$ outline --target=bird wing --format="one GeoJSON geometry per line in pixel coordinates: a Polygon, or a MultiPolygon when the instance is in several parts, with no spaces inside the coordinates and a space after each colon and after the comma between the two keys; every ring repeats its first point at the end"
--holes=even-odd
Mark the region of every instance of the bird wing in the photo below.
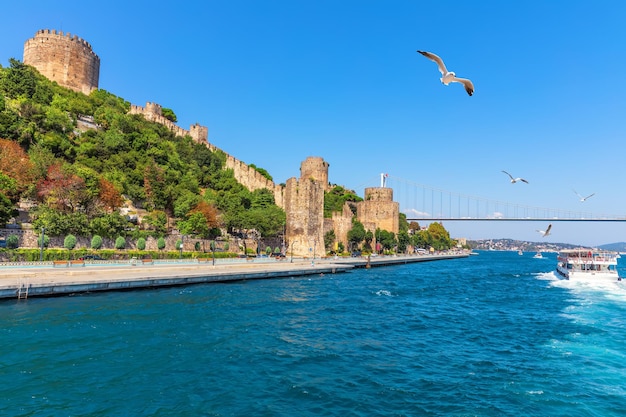
{"type": "Polygon", "coordinates": [[[506,171],[502,170],[502,172],[508,175],[511,179],[512,180],[514,180],[513,176],[509,173],[506,171]]]}
{"type": "Polygon", "coordinates": [[[585,199],[585,200],[595,195],[595,193],[593,193],[588,196],[583,198],[585,199]]]}
{"type": "Polygon", "coordinates": [[[546,228],[545,235],[547,236],[550,232],[552,226],[550,223],[547,229],[546,228]]]}
{"type": "Polygon", "coordinates": [[[518,180],[528,184],[528,181],[522,178],[518,178],[518,180]]]}
{"type": "Polygon", "coordinates": [[[454,82],[458,82],[463,84],[465,88],[465,89],[469,96],[472,96],[474,92],[474,86],[472,82],[468,79],[455,77],[451,80],[454,82]]]}
{"type": "Polygon", "coordinates": [[[581,199],[585,198],[581,195],[575,190],[572,191],[581,199]]]}
{"type": "Polygon", "coordinates": [[[421,51],[418,50],[419,53],[436,63],[441,74],[444,75],[448,72],[444,63],[440,57],[435,54],[429,52],[421,51]]]}

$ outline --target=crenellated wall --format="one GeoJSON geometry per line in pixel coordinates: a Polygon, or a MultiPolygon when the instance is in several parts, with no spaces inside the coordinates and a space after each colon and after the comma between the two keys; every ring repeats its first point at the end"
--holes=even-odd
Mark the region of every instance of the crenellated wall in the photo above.
{"type": "Polygon", "coordinates": [[[173,122],[162,115],[162,106],[156,103],[147,102],[145,107],[131,104],[129,114],[142,114],[146,120],[161,124],[165,126],[177,136],[183,137],[189,135],[196,143],[206,144],[208,140],[208,128],[197,123],[190,126],[190,130],[186,130],[178,126],[173,122]]]}
{"type": "Polygon", "coordinates": [[[286,238],[288,250],[296,256],[319,257],[325,255],[324,240],[324,212],[323,214],[325,184],[314,179],[301,177],[299,181],[294,177],[287,180],[285,188],[286,238]]]}
{"type": "Polygon", "coordinates": [[[100,59],[93,51],[91,46],[88,42],[77,36],[54,30],[44,29],[38,31],[33,38],[27,40],[24,45],[23,63],[34,67],[42,74],[51,80],[56,82],[60,85],[82,93],[87,94],[98,88],[99,79],[100,59]]]}
{"type": "MultiPolygon", "coordinates": [[[[349,205],[346,202],[343,207],[342,212],[336,212],[332,213],[331,221],[332,223],[332,230],[335,232],[336,242],[343,242],[345,250],[348,250],[348,233],[352,228],[352,220],[354,215],[349,205]]],[[[327,233],[326,229],[324,233],[327,233]]]]}
{"type": "Polygon", "coordinates": [[[374,232],[378,228],[397,234],[399,230],[399,203],[393,201],[393,189],[382,187],[374,187],[370,188],[366,188],[364,201],[357,203],[357,217],[367,230],[374,232]]]}

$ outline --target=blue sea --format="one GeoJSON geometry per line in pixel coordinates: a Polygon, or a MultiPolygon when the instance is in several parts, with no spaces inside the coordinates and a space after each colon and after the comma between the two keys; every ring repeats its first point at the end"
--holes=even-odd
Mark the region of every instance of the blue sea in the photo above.
{"type": "Polygon", "coordinates": [[[484,252],[468,258],[357,270],[341,274],[202,285],[151,290],[89,294],[66,297],[0,301],[0,416],[585,416],[624,416],[626,412],[626,288],[620,284],[584,285],[558,280],[554,274],[555,254],[544,254],[544,259],[532,259],[533,252],[520,256],[515,252],[484,252]]]}

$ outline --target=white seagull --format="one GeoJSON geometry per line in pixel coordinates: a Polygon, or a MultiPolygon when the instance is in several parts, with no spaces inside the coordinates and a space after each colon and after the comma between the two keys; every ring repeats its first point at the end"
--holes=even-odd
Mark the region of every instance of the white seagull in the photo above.
{"type": "Polygon", "coordinates": [[[507,172],[503,170],[501,171],[506,174],[510,177],[510,182],[513,184],[519,181],[526,183],[528,183],[528,181],[522,178],[516,177],[518,178],[515,178],[510,174],[507,172]]]}
{"type": "Polygon", "coordinates": [[[585,197],[584,197],[575,191],[577,190],[573,190],[575,194],[579,197],[581,202],[584,202],[589,198],[595,195],[595,193],[593,193],[585,197]]]}
{"type": "Polygon", "coordinates": [[[546,237],[546,236],[550,235],[551,227],[552,226],[550,223],[545,231],[541,230],[535,230],[543,235],[542,236],[542,237],[546,237]]]}
{"type": "Polygon", "coordinates": [[[465,89],[469,96],[472,96],[474,92],[474,85],[469,79],[461,78],[456,77],[455,72],[449,71],[447,70],[445,65],[441,58],[435,54],[428,52],[418,50],[419,53],[436,63],[440,72],[441,72],[442,76],[440,80],[443,84],[447,86],[451,82],[456,82],[464,84],[465,89]]]}

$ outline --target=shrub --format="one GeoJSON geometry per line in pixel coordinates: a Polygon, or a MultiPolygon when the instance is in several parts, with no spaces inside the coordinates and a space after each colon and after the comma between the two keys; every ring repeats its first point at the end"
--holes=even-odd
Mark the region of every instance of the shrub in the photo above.
{"type": "Polygon", "coordinates": [[[177,241],[176,239],[175,248],[178,250],[182,249],[182,241],[183,240],[179,239],[177,241]]]}
{"type": "Polygon", "coordinates": [[[115,248],[119,250],[124,249],[126,245],[125,237],[119,236],[116,238],[115,244],[115,248]]]}
{"type": "Polygon", "coordinates": [[[266,256],[267,255],[269,256],[271,254],[272,250],[270,246],[267,246],[265,249],[266,256]]]}
{"type": "Polygon", "coordinates": [[[137,240],[137,248],[140,250],[145,250],[146,246],[146,239],[142,237],[137,240]]]}
{"type": "Polygon", "coordinates": [[[201,244],[198,240],[197,242],[195,242],[194,246],[194,250],[196,251],[200,251],[201,249],[201,244]]]}
{"type": "Polygon", "coordinates": [[[6,247],[9,249],[14,249],[18,248],[19,244],[19,241],[18,236],[13,234],[14,235],[9,235],[6,239],[6,247]]]}
{"type": "Polygon", "coordinates": [[[96,250],[101,248],[103,244],[103,240],[101,236],[97,235],[95,235],[92,237],[91,244],[91,248],[96,250]]]}
{"type": "Polygon", "coordinates": [[[166,244],[165,239],[163,237],[159,237],[157,241],[157,246],[159,250],[163,250],[165,248],[166,244]]]}
{"type": "Polygon", "coordinates": [[[70,234],[66,236],[64,240],[64,247],[69,250],[70,250],[74,249],[77,243],[77,240],[75,236],[71,234],[70,234]]]}
{"type": "Polygon", "coordinates": [[[224,245],[224,251],[228,251],[230,246],[228,242],[227,241],[224,245]]]}

